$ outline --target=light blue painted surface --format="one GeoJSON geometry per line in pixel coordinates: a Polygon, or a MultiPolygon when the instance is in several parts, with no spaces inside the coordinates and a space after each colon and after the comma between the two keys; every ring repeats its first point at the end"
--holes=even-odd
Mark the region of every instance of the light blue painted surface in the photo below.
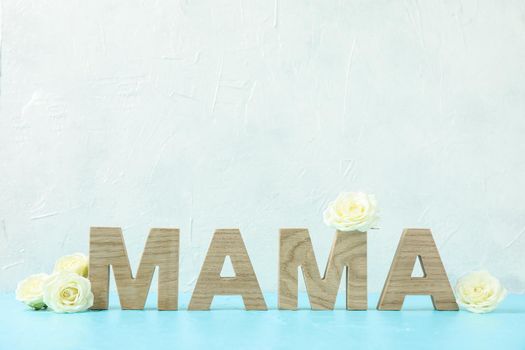
{"type": "MultiPolygon", "coordinates": [[[[456,312],[433,312],[429,297],[410,297],[406,299],[404,311],[398,312],[373,310],[378,295],[371,296],[369,302],[370,311],[307,311],[307,298],[302,294],[300,305],[305,309],[293,312],[276,310],[276,295],[266,295],[266,301],[271,310],[263,312],[241,310],[241,297],[216,297],[213,304],[214,311],[186,311],[189,295],[180,295],[181,310],[160,312],[154,309],[156,304],[153,296],[149,297],[146,311],[120,311],[115,295],[111,298],[112,310],[64,315],[47,311],[33,312],[14,300],[13,294],[2,294],[0,298],[0,350],[114,349],[300,349],[398,349],[525,349],[525,296],[510,295],[494,313],[478,315],[464,311],[456,312]]],[[[338,297],[338,307],[342,309],[344,298],[338,297]]]]}

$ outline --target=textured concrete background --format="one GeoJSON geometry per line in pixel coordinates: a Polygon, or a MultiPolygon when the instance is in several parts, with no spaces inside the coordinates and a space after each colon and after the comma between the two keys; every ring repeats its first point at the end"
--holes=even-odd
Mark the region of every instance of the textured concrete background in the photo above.
{"type": "Polygon", "coordinates": [[[488,268],[513,292],[525,292],[525,156],[525,1],[484,1],[265,1],[3,0],[2,5],[0,156],[0,290],[11,290],[27,274],[50,270],[57,256],[78,251],[87,252],[89,226],[122,226],[133,264],[137,262],[150,227],[179,227],[181,231],[181,291],[192,290],[214,228],[240,227],[263,290],[276,290],[278,229],[282,227],[309,227],[323,271],[334,232],[322,223],[322,209],[342,190],[361,190],[376,194],[382,214],[381,229],[369,233],[369,291],[380,291],[403,227],[431,227],[451,280],[473,269],[488,268]]]}

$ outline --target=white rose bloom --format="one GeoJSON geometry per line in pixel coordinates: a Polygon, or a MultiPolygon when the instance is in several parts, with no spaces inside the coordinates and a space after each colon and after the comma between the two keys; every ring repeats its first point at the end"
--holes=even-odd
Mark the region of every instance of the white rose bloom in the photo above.
{"type": "Polygon", "coordinates": [[[19,282],[16,291],[16,299],[23,302],[27,305],[36,310],[44,309],[46,305],[43,300],[43,291],[44,285],[50,276],[44,273],[40,273],[31,276],[19,282]]]}
{"type": "Polygon", "coordinates": [[[91,291],[91,284],[89,280],[75,273],[69,272],[61,272],[51,276],[44,287],[44,295],[43,299],[46,305],[55,312],[62,313],[71,313],[84,311],[91,307],[93,304],[94,297],[91,291]]]}
{"type": "Polygon", "coordinates": [[[71,272],[76,273],[81,276],[86,277],[88,276],[88,258],[83,254],[79,253],[75,253],[75,254],[64,256],[60,258],[56,261],[54,269],[54,273],[67,272],[71,272]]]}
{"type": "Polygon", "coordinates": [[[358,231],[365,232],[374,226],[378,221],[378,211],[375,196],[360,192],[346,192],[339,195],[335,201],[330,203],[323,215],[325,224],[338,230],[343,231],[358,231]]]}
{"type": "Polygon", "coordinates": [[[458,304],[469,311],[476,313],[486,313],[495,309],[498,305],[506,296],[507,292],[501,284],[499,280],[486,271],[475,271],[459,279],[456,285],[456,296],[458,304]]]}

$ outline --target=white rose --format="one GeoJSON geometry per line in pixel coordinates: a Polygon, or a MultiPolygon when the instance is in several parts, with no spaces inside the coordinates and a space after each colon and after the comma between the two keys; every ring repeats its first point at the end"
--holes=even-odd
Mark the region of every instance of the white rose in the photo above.
{"type": "Polygon", "coordinates": [[[85,311],[93,305],[94,296],[91,290],[91,285],[89,280],[75,273],[69,272],[61,272],[51,276],[44,287],[44,294],[43,299],[46,305],[55,312],[62,313],[69,313],[85,311]]]}
{"type": "Polygon", "coordinates": [[[54,269],[54,273],[67,272],[71,272],[76,273],[81,276],[86,277],[88,276],[88,258],[83,254],[79,253],[75,253],[75,254],[64,256],[60,258],[56,261],[54,269]]]}
{"type": "Polygon", "coordinates": [[[494,310],[498,305],[506,296],[507,292],[501,284],[499,280],[486,271],[475,271],[459,279],[456,285],[456,296],[458,304],[469,311],[476,313],[485,313],[494,310]]]}
{"type": "Polygon", "coordinates": [[[339,195],[335,201],[330,203],[328,207],[324,212],[324,222],[329,226],[341,231],[358,231],[365,232],[374,226],[377,222],[379,218],[378,216],[377,203],[374,195],[370,195],[360,192],[346,192],[339,195]]]}
{"type": "Polygon", "coordinates": [[[36,310],[44,309],[46,305],[43,300],[43,289],[44,285],[48,279],[49,275],[42,273],[30,276],[19,282],[17,286],[16,293],[16,299],[23,302],[27,305],[36,310]]]}

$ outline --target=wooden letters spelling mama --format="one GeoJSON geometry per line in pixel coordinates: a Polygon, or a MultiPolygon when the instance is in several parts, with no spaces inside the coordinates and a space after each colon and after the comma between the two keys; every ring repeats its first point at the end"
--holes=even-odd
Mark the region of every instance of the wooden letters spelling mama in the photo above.
{"type": "MultiPolygon", "coordinates": [[[[286,310],[296,310],[298,302],[298,270],[301,269],[312,310],[333,310],[343,273],[346,281],[346,309],[351,310],[367,310],[367,234],[363,232],[336,232],[324,274],[319,271],[308,229],[281,229],[279,245],[279,277],[278,308],[286,310]]],[[[158,284],[158,310],[178,310],[179,230],[154,228],[149,233],[135,278],[133,276],[121,229],[94,227],[90,232],[89,278],[91,282],[94,301],[92,309],[99,310],[108,309],[110,270],[112,266],[122,309],[143,309],[156,267],[159,271],[158,284]]],[[[430,229],[405,229],[402,235],[377,306],[377,310],[401,310],[405,295],[430,295],[435,310],[459,310],[430,229]],[[418,258],[424,273],[423,277],[412,277],[412,271],[418,258]]],[[[219,229],[214,234],[189,304],[188,310],[209,310],[215,295],[242,295],[246,310],[268,310],[239,229],[219,229]],[[227,256],[229,255],[236,277],[221,277],[221,270],[227,256]]]]}

